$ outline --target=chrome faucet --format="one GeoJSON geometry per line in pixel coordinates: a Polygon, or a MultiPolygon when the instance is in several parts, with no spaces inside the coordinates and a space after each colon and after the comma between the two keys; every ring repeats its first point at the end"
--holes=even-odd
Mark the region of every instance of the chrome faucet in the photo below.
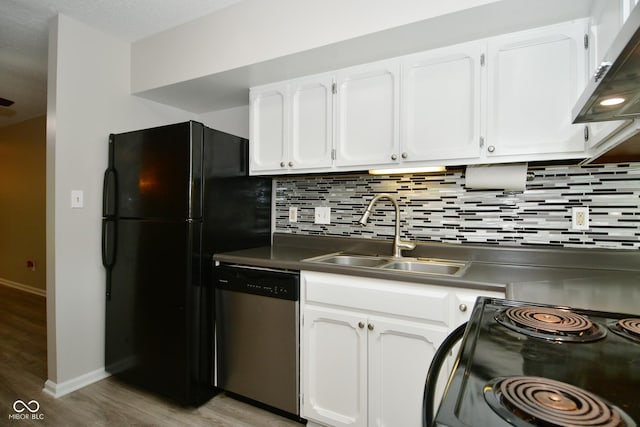
{"type": "Polygon", "coordinates": [[[391,194],[385,193],[380,193],[373,198],[358,222],[365,227],[373,207],[376,202],[381,199],[387,199],[391,201],[395,208],[395,234],[393,246],[393,257],[402,257],[402,249],[411,250],[415,248],[416,244],[412,242],[400,240],[400,209],[397,201],[391,194]]]}

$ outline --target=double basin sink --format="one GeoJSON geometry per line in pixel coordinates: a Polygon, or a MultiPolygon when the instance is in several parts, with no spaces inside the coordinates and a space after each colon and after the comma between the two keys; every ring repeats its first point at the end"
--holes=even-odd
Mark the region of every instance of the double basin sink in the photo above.
{"type": "Polygon", "coordinates": [[[371,269],[399,271],[418,274],[433,275],[462,276],[470,263],[468,262],[427,258],[391,257],[368,255],[364,255],[341,253],[332,253],[329,254],[307,259],[303,261],[332,265],[336,265],[371,269]]]}

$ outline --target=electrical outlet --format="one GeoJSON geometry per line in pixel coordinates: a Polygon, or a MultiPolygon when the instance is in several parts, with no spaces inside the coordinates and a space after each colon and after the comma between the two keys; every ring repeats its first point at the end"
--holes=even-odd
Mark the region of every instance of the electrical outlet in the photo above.
{"type": "Polygon", "coordinates": [[[297,222],[298,214],[297,207],[289,207],[289,222],[292,223],[293,223],[297,222]]]}
{"type": "Polygon", "coordinates": [[[318,224],[330,224],[331,208],[329,207],[315,207],[315,223],[318,224]]]}
{"type": "Polygon", "coordinates": [[[585,230],[589,228],[589,211],[588,207],[572,207],[572,229],[577,230],[585,230]]]}

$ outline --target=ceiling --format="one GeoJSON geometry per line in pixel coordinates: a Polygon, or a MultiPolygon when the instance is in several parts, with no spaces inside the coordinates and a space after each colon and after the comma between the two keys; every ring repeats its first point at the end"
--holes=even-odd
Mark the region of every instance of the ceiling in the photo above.
{"type": "Polygon", "coordinates": [[[126,41],[132,42],[240,2],[243,0],[0,0],[0,97],[15,101],[11,107],[0,107],[0,127],[26,120],[46,113],[47,61],[49,23],[59,12],[126,41]]]}

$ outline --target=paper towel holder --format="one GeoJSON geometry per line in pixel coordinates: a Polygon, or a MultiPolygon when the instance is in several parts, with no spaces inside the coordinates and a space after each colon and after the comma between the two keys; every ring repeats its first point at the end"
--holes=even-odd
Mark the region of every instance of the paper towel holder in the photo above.
{"type": "MultiPolygon", "coordinates": [[[[509,196],[513,196],[517,194],[521,194],[525,192],[526,190],[526,186],[525,184],[525,189],[521,191],[517,190],[507,190],[503,191],[503,194],[509,196]]],[[[532,172],[527,172],[526,177],[525,179],[527,183],[530,182],[534,181],[536,175],[532,172]]]]}
{"type": "Polygon", "coordinates": [[[533,179],[533,174],[530,174],[527,162],[519,162],[517,163],[507,163],[467,165],[465,172],[465,188],[468,190],[479,190],[498,191],[502,190],[506,194],[512,194],[526,192],[526,184],[533,179]]]}

